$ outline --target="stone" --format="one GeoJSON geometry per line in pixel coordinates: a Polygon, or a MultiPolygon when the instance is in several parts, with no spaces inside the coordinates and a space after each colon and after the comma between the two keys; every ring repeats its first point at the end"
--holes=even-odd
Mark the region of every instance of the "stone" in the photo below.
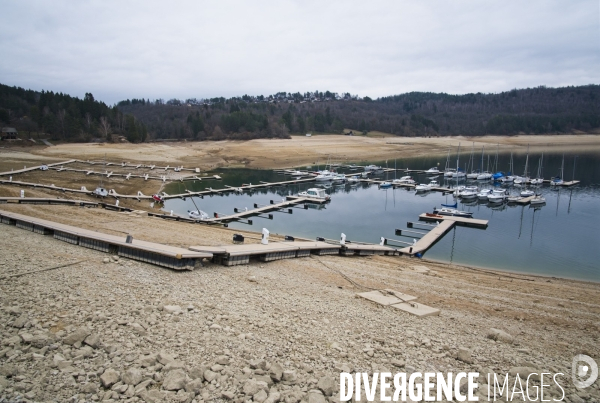
{"type": "Polygon", "coordinates": [[[457,355],[457,359],[464,362],[469,364],[473,363],[473,358],[472,360],[471,354],[472,354],[470,350],[464,347],[459,347],[459,349],[457,355]]]}
{"type": "Polygon", "coordinates": [[[120,380],[120,376],[119,372],[118,372],[112,368],[107,368],[104,372],[100,377],[102,384],[105,388],[109,388],[120,380]]]}
{"type": "MultiPolygon", "coordinates": [[[[249,379],[244,382],[242,389],[243,393],[247,396],[253,396],[257,394],[260,390],[268,390],[268,387],[266,383],[257,381],[253,379],[249,379]]],[[[266,395],[265,398],[266,400],[266,395]]]]}
{"type": "Polygon", "coordinates": [[[540,370],[539,372],[536,368],[530,367],[512,367],[509,371],[509,375],[513,377],[514,377],[518,374],[521,380],[526,380],[529,375],[533,374],[530,379],[534,381],[540,381],[540,370]]]}
{"type": "Polygon", "coordinates": [[[276,363],[275,363],[270,367],[269,371],[269,375],[273,381],[278,382],[280,382],[282,378],[283,372],[283,368],[280,364],[276,363]]]}
{"type": "Polygon", "coordinates": [[[63,339],[63,343],[70,345],[74,345],[74,344],[79,342],[80,343],[84,341],[91,333],[90,329],[86,327],[80,327],[68,335],[63,339]]]}
{"type": "Polygon", "coordinates": [[[128,369],[123,373],[122,380],[125,384],[130,385],[136,386],[137,385],[142,381],[143,377],[141,370],[138,368],[133,367],[128,369]]]}
{"type": "Polygon", "coordinates": [[[331,396],[335,393],[336,387],[336,383],[333,377],[328,376],[324,376],[319,380],[317,385],[318,389],[322,391],[325,396],[331,396]]]}
{"type": "Polygon", "coordinates": [[[203,383],[202,379],[197,378],[199,379],[194,379],[186,383],[185,388],[186,392],[190,393],[199,394],[202,388],[203,383]]]}
{"type": "Polygon", "coordinates": [[[159,362],[163,365],[167,365],[170,362],[174,361],[175,359],[172,355],[168,354],[165,352],[161,351],[157,356],[156,358],[158,362],[159,362]]]}
{"type": "Polygon", "coordinates": [[[253,396],[253,401],[259,403],[260,403],[264,402],[267,398],[268,396],[266,391],[262,389],[259,391],[254,395],[253,396]]]}
{"type": "Polygon", "coordinates": [[[173,314],[173,313],[177,313],[181,312],[182,308],[178,305],[166,305],[162,308],[165,312],[173,314]]]}
{"type": "Polygon", "coordinates": [[[585,403],[585,400],[581,398],[581,397],[574,393],[573,393],[568,396],[571,403],[585,403]]]}
{"type": "Polygon", "coordinates": [[[11,364],[6,364],[2,366],[0,366],[0,375],[6,377],[10,377],[14,376],[18,374],[18,370],[17,367],[11,364]]]}
{"type": "Polygon", "coordinates": [[[271,391],[267,399],[264,403],[276,403],[280,401],[281,399],[281,395],[279,392],[275,391],[271,391]]]}
{"type": "Polygon", "coordinates": [[[228,400],[233,400],[235,398],[235,394],[233,392],[229,391],[223,391],[221,394],[222,397],[228,400]]]}
{"type": "Polygon", "coordinates": [[[40,349],[52,343],[52,339],[47,336],[43,334],[37,334],[39,335],[34,335],[30,342],[29,342],[32,347],[40,349]]]}
{"type": "Polygon", "coordinates": [[[176,391],[185,388],[186,382],[186,376],[185,372],[181,369],[176,369],[169,372],[165,377],[162,385],[163,389],[170,391],[176,391]]]}
{"type": "Polygon", "coordinates": [[[229,357],[222,355],[217,358],[216,363],[220,365],[226,366],[230,364],[230,360],[229,357]]]}
{"type": "Polygon", "coordinates": [[[291,370],[287,370],[283,372],[282,378],[284,382],[293,383],[295,383],[297,379],[297,376],[295,371],[291,370]]]}
{"type": "Polygon", "coordinates": [[[307,401],[309,403],[327,403],[325,398],[321,392],[322,391],[316,390],[311,390],[308,392],[307,401]]]}
{"type": "Polygon", "coordinates": [[[512,344],[514,341],[514,337],[508,333],[502,330],[493,328],[490,328],[487,335],[487,338],[497,341],[509,344],[512,344]]]}
{"type": "Polygon", "coordinates": [[[96,347],[97,349],[100,344],[100,336],[97,334],[91,334],[82,341],[86,344],[91,347],[95,349],[96,347]]]}
{"type": "Polygon", "coordinates": [[[191,369],[188,374],[191,379],[201,379],[203,382],[204,378],[204,371],[207,369],[203,367],[195,367],[191,369]]]}
{"type": "Polygon", "coordinates": [[[93,382],[89,382],[85,384],[84,384],[81,389],[83,393],[87,393],[96,394],[98,391],[98,384],[93,382]]]}
{"type": "Polygon", "coordinates": [[[172,361],[167,363],[163,369],[164,372],[168,372],[175,369],[183,369],[185,368],[185,364],[181,361],[175,360],[172,361]]]}
{"type": "Polygon", "coordinates": [[[153,390],[147,391],[145,390],[140,392],[139,395],[146,403],[157,403],[164,402],[165,398],[165,393],[160,391],[156,389],[151,389],[153,390]]]}
{"type": "Polygon", "coordinates": [[[144,355],[139,358],[139,362],[141,366],[141,367],[146,368],[154,365],[157,361],[157,355],[153,354],[149,355],[144,355]]]}
{"type": "Polygon", "coordinates": [[[133,332],[140,336],[144,336],[147,335],[147,332],[145,328],[138,323],[133,323],[129,326],[132,328],[133,332]]]}
{"type": "Polygon", "coordinates": [[[400,368],[401,368],[405,366],[405,361],[403,360],[397,359],[393,359],[389,362],[394,366],[400,368]]]}
{"type": "Polygon", "coordinates": [[[27,322],[28,321],[28,317],[25,315],[21,315],[20,317],[15,320],[12,324],[12,327],[19,328],[23,328],[27,322]]]}
{"type": "Polygon", "coordinates": [[[108,258],[103,258],[103,263],[105,264],[110,263],[110,259],[108,258]]]}
{"type": "Polygon", "coordinates": [[[204,380],[205,380],[208,382],[212,382],[213,380],[217,378],[218,374],[208,369],[204,371],[203,376],[204,380]]]}
{"type": "Polygon", "coordinates": [[[34,336],[32,334],[28,333],[24,332],[26,333],[22,333],[19,335],[24,343],[30,343],[34,336]]]}

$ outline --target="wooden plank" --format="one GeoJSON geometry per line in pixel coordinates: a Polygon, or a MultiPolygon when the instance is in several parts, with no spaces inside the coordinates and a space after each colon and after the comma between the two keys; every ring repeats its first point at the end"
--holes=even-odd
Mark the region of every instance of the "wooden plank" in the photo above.
{"type": "Polygon", "coordinates": [[[427,250],[432,246],[457,223],[453,220],[442,220],[439,225],[438,225],[421,238],[412,246],[406,247],[400,250],[403,253],[411,254],[413,255],[417,253],[423,253],[427,250]]]}
{"type": "Polygon", "coordinates": [[[426,221],[445,221],[450,220],[455,222],[460,225],[471,226],[476,227],[487,228],[489,220],[484,220],[471,218],[451,216],[444,216],[434,217],[428,216],[424,213],[419,216],[419,220],[426,221]]]}
{"type": "Polygon", "coordinates": [[[6,211],[0,210],[0,216],[7,217],[16,220],[26,221],[31,223],[54,231],[58,231],[72,235],[105,242],[118,246],[124,246],[130,248],[142,250],[178,259],[187,258],[211,258],[213,254],[204,252],[195,252],[187,249],[140,240],[134,238],[133,243],[127,243],[125,238],[62,224],[6,211]]]}

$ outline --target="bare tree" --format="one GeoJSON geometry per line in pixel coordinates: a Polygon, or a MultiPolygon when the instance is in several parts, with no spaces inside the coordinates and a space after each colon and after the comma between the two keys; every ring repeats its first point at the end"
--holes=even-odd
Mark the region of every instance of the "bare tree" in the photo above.
{"type": "Polygon", "coordinates": [[[111,127],[110,122],[109,122],[107,117],[103,116],[100,119],[100,127],[105,138],[109,141],[111,140],[111,127]]]}
{"type": "Polygon", "coordinates": [[[88,132],[89,133],[91,133],[91,126],[93,122],[93,120],[89,112],[85,114],[85,121],[87,126],[88,132]]]}

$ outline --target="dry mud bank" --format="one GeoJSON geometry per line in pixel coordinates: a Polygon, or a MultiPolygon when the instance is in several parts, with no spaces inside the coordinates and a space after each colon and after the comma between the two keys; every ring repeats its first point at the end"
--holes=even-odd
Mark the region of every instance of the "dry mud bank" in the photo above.
{"type": "MultiPolygon", "coordinates": [[[[569,378],[572,356],[581,352],[598,359],[600,284],[476,270],[399,257],[314,257],[228,267],[209,264],[190,272],[177,272],[75,246],[0,223],[0,277],[0,341],[0,395],[13,400],[45,401],[204,402],[212,401],[299,402],[319,403],[339,401],[338,372],[447,372],[472,371],[500,373],[542,371],[563,373],[567,402],[600,401],[597,385],[582,391],[574,388],[569,378]],[[388,287],[418,297],[418,302],[441,309],[441,316],[419,318],[357,298],[355,293],[388,287]],[[428,266],[430,272],[415,271],[414,266],[428,266]]],[[[95,209],[59,206],[3,205],[2,209],[114,234],[132,234],[137,238],[180,246],[229,243],[233,231],[161,220],[136,213],[118,213],[95,209]]],[[[560,398],[562,392],[556,387],[548,389],[554,398],[560,398]]],[[[481,384],[482,399],[486,390],[481,384]]]]}

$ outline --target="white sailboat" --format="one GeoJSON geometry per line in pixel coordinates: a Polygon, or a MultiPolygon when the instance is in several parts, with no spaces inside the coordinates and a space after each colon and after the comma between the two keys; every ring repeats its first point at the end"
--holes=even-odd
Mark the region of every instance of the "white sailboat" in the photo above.
{"type": "Polygon", "coordinates": [[[563,184],[564,182],[563,178],[564,176],[564,154],[563,154],[561,167],[560,170],[560,174],[557,176],[552,178],[550,182],[550,185],[553,186],[558,186],[563,184]]]}
{"type": "Polygon", "coordinates": [[[529,183],[530,179],[528,175],[528,166],[529,150],[529,146],[528,144],[526,159],[524,171],[524,176],[515,178],[514,183],[517,184],[524,184],[529,183]]]}
{"type": "Polygon", "coordinates": [[[444,172],[444,177],[452,177],[453,173],[457,171],[453,168],[450,168],[450,148],[449,148],[446,162],[444,172]]]}
{"type": "Polygon", "coordinates": [[[537,173],[536,178],[533,179],[529,182],[533,185],[540,185],[543,183],[542,170],[543,156],[543,152],[542,154],[539,161],[537,173]]]}

